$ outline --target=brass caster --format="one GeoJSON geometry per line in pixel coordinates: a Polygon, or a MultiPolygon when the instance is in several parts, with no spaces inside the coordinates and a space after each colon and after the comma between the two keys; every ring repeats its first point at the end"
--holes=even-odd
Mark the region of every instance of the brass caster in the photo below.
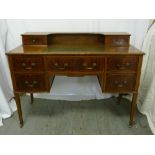
{"type": "Polygon", "coordinates": [[[129,122],[129,128],[132,128],[136,123],[134,120],[133,122],[129,122]]]}
{"type": "Polygon", "coordinates": [[[21,123],[20,124],[20,128],[24,127],[23,126],[23,122],[21,123]]]}

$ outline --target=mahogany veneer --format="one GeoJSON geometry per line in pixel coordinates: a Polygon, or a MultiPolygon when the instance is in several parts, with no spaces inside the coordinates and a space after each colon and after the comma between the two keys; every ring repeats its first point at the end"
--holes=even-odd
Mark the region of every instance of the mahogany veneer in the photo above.
{"type": "Polygon", "coordinates": [[[120,97],[124,93],[133,93],[133,99],[131,103],[130,118],[129,122],[131,126],[134,124],[136,111],[136,101],[137,97],[140,78],[141,70],[142,60],[144,53],[140,51],[134,47],[130,45],[130,35],[127,33],[104,33],[100,34],[90,33],[27,33],[22,35],[23,46],[22,45],[7,53],[11,74],[15,96],[19,117],[20,123],[23,127],[23,122],[21,106],[20,101],[20,93],[31,93],[31,100],[33,101],[33,92],[49,92],[55,75],[77,76],[94,75],[98,76],[98,78],[101,88],[102,92],[107,93],[111,92],[120,93],[120,97]]]}

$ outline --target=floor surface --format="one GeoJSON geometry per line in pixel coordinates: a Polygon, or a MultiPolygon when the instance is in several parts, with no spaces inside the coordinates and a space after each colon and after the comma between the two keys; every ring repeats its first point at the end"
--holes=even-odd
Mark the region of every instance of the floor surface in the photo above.
{"type": "Polygon", "coordinates": [[[117,99],[113,97],[109,99],[101,100],[77,101],[72,102],[68,101],[48,100],[35,98],[33,104],[31,105],[29,96],[21,96],[22,103],[23,115],[24,120],[24,124],[23,128],[20,128],[18,122],[18,117],[17,112],[10,118],[3,121],[4,126],[0,127],[0,135],[151,135],[152,133],[148,125],[147,120],[145,116],[139,113],[137,115],[137,121],[135,125],[130,129],[128,124],[129,120],[129,116],[130,102],[126,99],[122,99],[120,104],[116,103],[117,99]]]}

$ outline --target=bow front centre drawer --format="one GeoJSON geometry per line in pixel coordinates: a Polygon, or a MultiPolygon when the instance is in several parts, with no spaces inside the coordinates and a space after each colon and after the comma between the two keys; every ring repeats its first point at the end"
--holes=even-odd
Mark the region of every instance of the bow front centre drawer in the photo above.
{"type": "Polygon", "coordinates": [[[26,92],[38,92],[45,91],[47,90],[46,83],[45,75],[43,74],[15,74],[15,81],[16,89],[17,91],[26,92]]]}
{"type": "Polygon", "coordinates": [[[106,92],[130,92],[135,90],[136,78],[136,74],[108,74],[106,77],[106,86],[105,88],[106,92]]]}
{"type": "Polygon", "coordinates": [[[56,57],[57,56],[53,57],[49,57],[51,58],[47,57],[46,61],[47,60],[46,64],[47,66],[46,65],[47,70],[54,71],[59,71],[57,72],[66,71],[85,71],[89,72],[94,71],[103,71],[104,67],[103,69],[104,63],[104,59],[99,57],[93,58],[95,57],[85,57],[87,58],[79,57],[62,57],[64,56],[60,57],[56,57]]]}
{"type": "Polygon", "coordinates": [[[44,69],[44,64],[43,57],[39,56],[35,57],[37,56],[14,56],[12,58],[13,67],[14,71],[26,71],[30,72],[37,71],[43,71],[44,69]]]}
{"type": "Polygon", "coordinates": [[[110,71],[137,71],[138,67],[138,59],[139,61],[138,57],[134,56],[121,56],[123,57],[119,56],[114,56],[116,57],[108,57],[107,60],[107,70],[110,71]]]}

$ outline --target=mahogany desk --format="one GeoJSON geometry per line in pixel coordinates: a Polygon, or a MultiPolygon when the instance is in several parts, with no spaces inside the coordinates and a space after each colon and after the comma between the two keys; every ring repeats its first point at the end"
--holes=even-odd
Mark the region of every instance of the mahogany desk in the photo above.
{"type": "Polygon", "coordinates": [[[122,94],[129,93],[133,94],[131,105],[129,125],[134,125],[136,110],[136,101],[137,97],[141,71],[143,53],[134,47],[130,45],[130,35],[127,33],[103,33],[99,34],[93,33],[27,33],[22,35],[22,41],[23,45],[20,46],[7,53],[10,68],[14,91],[18,113],[21,127],[23,126],[22,109],[21,110],[20,95],[23,93],[31,93],[31,101],[33,101],[33,93],[38,92],[49,92],[55,75],[75,76],[96,75],[98,78],[101,88],[102,92],[107,93],[119,93],[119,99],[122,94]]]}

